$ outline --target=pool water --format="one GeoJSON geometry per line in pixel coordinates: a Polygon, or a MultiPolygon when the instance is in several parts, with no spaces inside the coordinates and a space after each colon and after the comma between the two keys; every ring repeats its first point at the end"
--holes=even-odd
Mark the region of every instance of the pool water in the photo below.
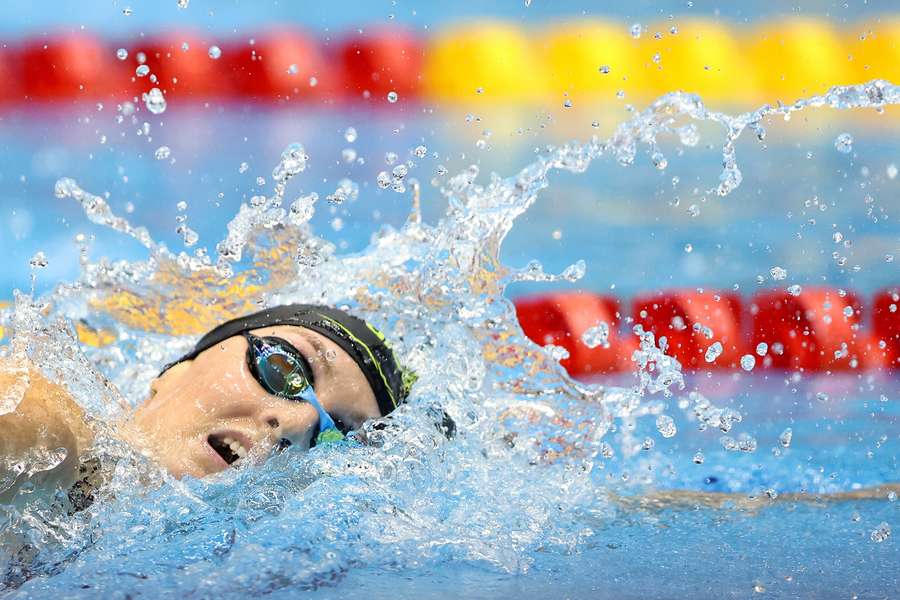
{"type": "Polygon", "coordinates": [[[630,373],[592,382],[574,382],[559,368],[552,350],[541,350],[521,335],[508,299],[522,293],[577,286],[622,295],[678,284],[744,290],[790,283],[827,283],[868,293],[896,281],[896,263],[885,258],[896,251],[894,145],[863,121],[837,119],[817,125],[817,136],[791,137],[788,124],[772,123],[766,143],[742,139],[737,146],[744,182],[727,197],[703,192],[720,184],[722,131],[701,122],[698,132],[708,146],[664,141],[670,166],[657,170],[642,149],[628,169],[596,145],[556,151],[511,137],[483,156],[445,119],[406,113],[401,123],[335,114],[303,117],[274,112],[249,117],[236,108],[195,109],[169,113],[147,133],[107,118],[101,128],[83,112],[20,113],[9,121],[0,148],[10,213],[0,248],[10,258],[3,285],[36,290],[54,301],[45,308],[23,297],[3,317],[32,358],[55,378],[79,382],[72,391],[98,423],[110,481],[95,506],[68,519],[52,515],[40,500],[23,512],[5,512],[5,525],[38,547],[37,559],[10,563],[0,593],[10,597],[153,597],[274,595],[385,596],[562,597],[892,597],[900,586],[896,487],[865,491],[898,481],[900,382],[891,371],[835,375],[765,371],[682,375],[676,365],[665,366],[653,344],[643,348],[669,383],[654,391],[630,373]],[[410,403],[376,445],[287,452],[207,480],[173,480],[111,439],[116,402],[139,404],[154,373],[194,340],[143,318],[141,307],[161,307],[186,290],[199,296],[194,307],[262,305],[306,299],[349,304],[387,331],[404,332],[397,351],[421,373],[410,403]],[[228,224],[252,256],[230,262],[259,286],[253,298],[228,298],[207,267],[178,266],[161,246],[142,247],[124,235],[90,224],[78,204],[96,207],[106,189],[110,208],[176,252],[197,250],[175,231],[180,215],[213,250],[228,224]],[[310,165],[295,172],[284,206],[314,189],[324,201],[343,176],[359,183],[359,199],[317,203],[312,229],[335,245],[310,262],[268,263],[258,256],[284,256],[278,235],[253,237],[261,231],[286,231],[288,248],[313,251],[302,220],[280,213],[271,171],[285,145],[300,138],[305,143],[310,165]],[[429,147],[409,168],[423,186],[423,224],[410,219],[411,195],[378,188],[376,176],[420,145],[429,147]],[[112,331],[113,344],[79,348],[58,316],[112,331]],[[555,274],[582,258],[587,272],[550,284],[523,267],[532,258],[555,274]],[[431,427],[427,411],[439,405],[456,419],[461,434],[447,441],[431,427]],[[357,127],[364,164],[341,162],[347,125],[357,127]],[[858,128],[850,154],[835,151],[834,139],[848,128],[858,128]],[[73,236],[84,232],[90,258],[82,276],[73,236]],[[167,268],[185,278],[184,289],[154,276],[167,268]],[[48,267],[25,267],[36,249],[47,253],[48,267]],[[242,227],[240,214],[281,227],[242,227]],[[115,309],[124,292],[137,301],[135,311],[115,309]],[[784,283],[766,276],[776,264],[791,273],[784,283]],[[165,142],[176,161],[155,159],[155,148],[165,142]],[[854,243],[838,246],[842,262],[834,258],[835,230],[854,243]],[[258,194],[268,194],[237,215],[237,206],[258,194]],[[54,183],[63,175],[75,176],[90,196],[70,182],[54,183]],[[479,178],[466,165],[482,159],[479,178]]]}
{"type": "MultiPolygon", "coordinates": [[[[262,593],[291,598],[299,589],[319,597],[342,597],[363,589],[368,597],[560,597],[633,598],[706,597],[829,597],[892,598],[897,590],[900,553],[894,536],[876,543],[872,536],[882,523],[896,523],[900,502],[886,494],[866,499],[829,500],[826,494],[893,481],[898,470],[900,410],[896,401],[882,401],[873,386],[896,398],[898,381],[846,379],[837,383],[821,376],[793,382],[787,377],[720,376],[695,382],[718,404],[739,408],[745,419],[733,429],[753,435],[759,448],[753,453],[725,450],[719,429],[698,431],[698,422],[667,402],[656,408],[674,417],[678,432],[673,438],[661,437],[649,418],[636,419],[634,429],[626,424],[608,438],[617,455],[598,462],[593,472],[570,472],[571,483],[584,488],[579,503],[564,500],[567,512],[549,516],[548,536],[519,546],[489,527],[479,534],[480,546],[469,536],[441,540],[444,529],[435,524],[434,539],[428,539],[428,523],[410,523],[402,554],[386,543],[364,561],[354,560],[358,545],[367,546],[366,531],[337,534],[331,556],[324,558],[303,539],[324,541],[317,521],[288,524],[291,511],[308,512],[296,504],[325,502],[328,482],[291,500],[284,498],[257,499],[257,516],[247,521],[248,494],[243,493],[239,511],[212,508],[217,527],[201,527],[202,515],[172,521],[147,551],[137,547],[118,549],[102,539],[66,564],[59,574],[26,582],[12,597],[40,597],[61,591],[73,596],[111,594],[124,585],[130,595],[203,596],[262,593]],[[736,495],[711,507],[698,497],[663,499],[665,490],[730,491],[736,495]],[[779,440],[787,426],[794,432],[788,448],[779,440]],[[647,437],[656,443],[649,451],[641,447],[647,437]],[[705,455],[702,465],[694,462],[697,451],[705,455]],[[286,549],[281,535],[295,541],[286,549]],[[828,389],[827,401],[816,397],[828,389]]],[[[476,533],[485,523],[485,511],[500,519],[509,489],[497,488],[483,494],[494,506],[454,518],[476,533]]],[[[468,506],[466,483],[456,490],[449,484],[439,504],[468,506]]],[[[534,478],[557,468],[552,463],[531,466],[534,478]]],[[[317,515],[331,508],[339,521],[344,511],[327,504],[312,508],[317,515]]],[[[330,502],[360,502],[360,497],[331,498],[330,502]]],[[[132,524],[134,537],[145,535],[144,527],[132,524]]],[[[206,500],[221,498],[218,492],[205,490],[206,500]]],[[[107,536],[128,536],[128,531],[111,530],[107,536]]]]}

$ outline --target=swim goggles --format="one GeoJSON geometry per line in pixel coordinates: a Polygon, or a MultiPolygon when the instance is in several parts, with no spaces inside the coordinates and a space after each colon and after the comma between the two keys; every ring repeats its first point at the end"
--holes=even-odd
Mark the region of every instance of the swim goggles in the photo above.
{"type": "MultiPolygon", "coordinates": [[[[343,427],[339,428],[335,421],[322,406],[316,397],[312,369],[305,357],[291,344],[284,339],[274,336],[259,337],[245,331],[241,333],[248,343],[247,360],[251,374],[266,392],[292,401],[305,402],[314,407],[318,414],[318,433],[313,436],[310,447],[344,440],[349,428],[343,427]]],[[[290,446],[290,440],[282,440],[281,447],[290,446]]]]}

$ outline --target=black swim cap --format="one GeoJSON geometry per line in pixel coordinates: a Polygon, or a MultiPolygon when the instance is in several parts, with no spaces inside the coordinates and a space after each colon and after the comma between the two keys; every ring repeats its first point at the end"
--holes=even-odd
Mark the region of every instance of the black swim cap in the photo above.
{"type": "Polygon", "coordinates": [[[164,372],[176,364],[193,359],[203,351],[229,338],[251,330],[280,325],[300,326],[318,332],[333,341],[351,356],[365,375],[374,393],[382,416],[386,416],[405,400],[416,377],[411,371],[405,371],[400,368],[382,334],[367,322],[338,309],[315,305],[293,304],[274,307],[225,322],[204,335],[190,352],[165,367],[164,372]]]}

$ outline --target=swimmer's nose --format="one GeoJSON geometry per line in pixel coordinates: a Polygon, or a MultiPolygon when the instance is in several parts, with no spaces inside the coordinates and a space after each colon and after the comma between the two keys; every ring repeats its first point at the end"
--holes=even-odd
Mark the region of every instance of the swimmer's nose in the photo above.
{"type": "Polygon", "coordinates": [[[318,417],[313,407],[306,406],[306,410],[297,410],[301,407],[291,407],[293,410],[285,410],[280,412],[274,411],[262,416],[266,426],[271,433],[271,439],[275,440],[276,448],[280,450],[290,446],[296,445],[302,448],[310,447],[312,438],[316,434],[318,417]]]}

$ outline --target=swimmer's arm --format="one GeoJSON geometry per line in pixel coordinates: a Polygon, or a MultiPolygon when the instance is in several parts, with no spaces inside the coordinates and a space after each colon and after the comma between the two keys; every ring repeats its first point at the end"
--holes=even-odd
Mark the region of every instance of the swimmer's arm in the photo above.
{"type": "Polygon", "coordinates": [[[15,411],[0,415],[0,503],[11,503],[20,489],[27,483],[41,490],[68,489],[77,479],[80,454],[91,444],[93,436],[84,419],[84,412],[61,386],[51,383],[30,364],[18,369],[7,360],[0,359],[0,400],[10,398],[21,399],[15,411]]]}

